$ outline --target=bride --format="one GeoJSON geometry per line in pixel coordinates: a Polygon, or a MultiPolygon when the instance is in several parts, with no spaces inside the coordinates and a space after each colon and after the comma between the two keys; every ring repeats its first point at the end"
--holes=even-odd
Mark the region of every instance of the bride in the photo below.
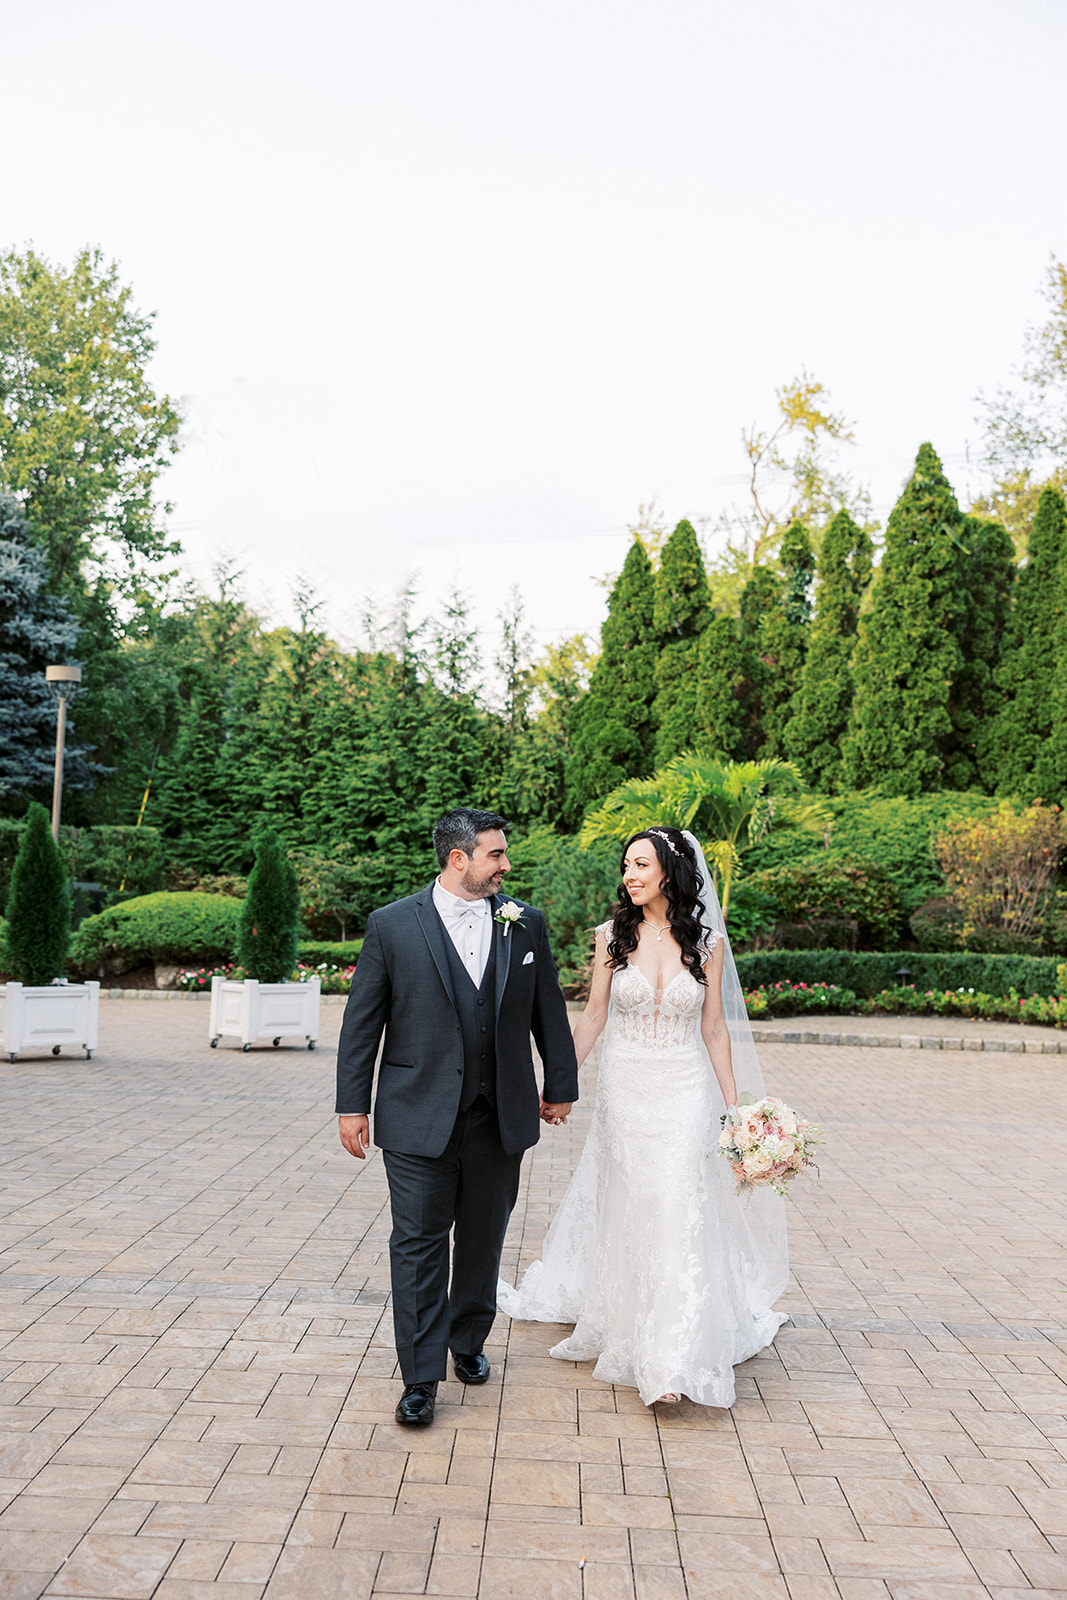
{"type": "Polygon", "coordinates": [[[579,1067],[607,1024],[591,1128],[574,1177],[544,1240],[543,1259],[530,1265],[519,1287],[499,1284],[498,1306],[515,1319],[575,1323],[572,1334],[551,1349],[551,1356],[573,1361],[595,1360],[594,1377],[636,1388],[645,1404],[687,1397],[706,1406],[729,1407],[735,1399],[734,1368],[770,1343],[785,1317],[772,1309],[788,1275],[783,1202],[775,1194],[758,1190],[740,1202],[729,1167],[717,1154],[721,1115],[742,1090],[762,1098],[762,1078],[722,915],[700,846],[691,834],[660,825],[631,837],[622,856],[622,883],[613,919],[598,928],[590,998],[574,1034],[579,1067]]]}

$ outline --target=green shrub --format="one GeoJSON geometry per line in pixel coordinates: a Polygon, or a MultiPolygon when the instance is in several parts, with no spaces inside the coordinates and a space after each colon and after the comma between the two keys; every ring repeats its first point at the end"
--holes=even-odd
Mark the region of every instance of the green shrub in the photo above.
{"type": "MultiPolygon", "coordinates": [[[[70,878],[77,880],[101,883],[111,896],[118,896],[120,884],[125,880],[124,895],[139,896],[155,891],[162,885],[162,845],[160,831],[154,827],[100,826],[83,828],[61,825],[59,841],[60,851],[70,878]]],[[[24,819],[0,818],[0,904],[4,904],[10,891],[10,877],[26,823],[24,819]]]]}
{"type": "Polygon", "coordinates": [[[864,943],[883,946],[896,940],[902,916],[896,887],[885,867],[844,854],[829,855],[824,851],[776,868],[766,869],[747,878],[750,887],[769,896],[776,903],[781,921],[800,924],[816,920],[855,921],[864,943]]]}
{"type": "Polygon", "coordinates": [[[777,903],[773,896],[757,886],[753,878],[735,879],[731,892],[728,928],[731,942],[735,950],[750,942],[773,925],[779,916],[777,903]]]}
{"type": "Polygon", "coordinates": [[[239,916],[236,957],[249,976],[265,983],[281,983],[288,979],[296,963],[299,895],[296,873],[283,849],[277,832],[267,826],[255,838],[255,863],[249,878],[247,895],[239,916]]]}
{"type": "Polygon", "coordinates": [[[1064,965],[1051,958],[963,953],[811,951],[771,951],[744,953],[737,957],[738,971],[745,989],[761,988],[778,982],[833,984],[853,990],[861,997],[871,998],[881,991],[905,983],[924,990],[970,988],[993,994],[1007,994],[1012,988],[1024,995],[1061,993],[1062,980],[1058,973],[1064,965]],[[908,974],[904,979],[897,975],[902,967],[908,974]]]}
{"type": "Polygon", "coordinates": [[[298,946],[298,960],[302,965],[315,966],[325,963],[346,967],[355,964],[362,948],[363,939],[356,939],[342,942],[336,942],[309,940],[300,940],[298,946]]]}
{"type": "Polygon", "coordinates": [[[70,881],[51,830],[49,815],[41,804],[31,803],[12,872],[6,911],[6,963],[13,980],[29,985],[47,985],[63,974],[70,940],[70,881]]]}
{"type": "Polygon", "coordinates": [[[95,916],[84,919],[73,940],[70,963],[76,970],[92,974],[102,962],[114,963],[117,971],[128,970],[147,960],[194,964],[229,960],[233,954],[241,903],[227,896],[192,893],[160,892],[122,902],[95,916]]]}
{"type": "Polygon", "coordinates": [[[574,836],[559,836],[546,827],[534,830],[509,853],[514,868],[505,880],[502,893],[530,902],[544,913],[553,954],[560,969],[561,982],[571,985],[578,982],[591,957],[593,929],[609,915],[619,881],[619,849],[615,843],[598,843],[583,850],[574,836]]]}
{"type": "MultiPolygon", "coordinates": [[[[986,816],[996,809],[997,801],[981,793],[944,791],[915,798],[883,797],[869,791],[832,797],[826,802],[833,814],[829,846],[821,858],[830,861],[849,855],[884,870],[896,887],[902,913],[906,916],[922,903],[946,894],[945,880],[934,851],[934,838],[946,822],[963,817],[986,816]]],[[[746,880],[757,872],[805,860],[812,855],[811,835],[793,827],[771,831],[745,853],[746,880]]]]}
{"type": "Polygon", "coordinates": [[[172,892],[192,892],[225,895],[243,901],[247,892],[247,877],[233,874],[213,874],[203,873],[180,863],[172,863],[166,868],[163,887],[172,892]]]}

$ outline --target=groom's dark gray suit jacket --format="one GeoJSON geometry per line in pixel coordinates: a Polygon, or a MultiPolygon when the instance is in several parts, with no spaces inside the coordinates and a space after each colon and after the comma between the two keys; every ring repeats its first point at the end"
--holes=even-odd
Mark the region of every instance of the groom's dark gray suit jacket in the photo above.
{"type": "MultiPolygon", "coordinates": [[[[385,1039],[374,1104],[374,1139],[379,1148],[435,1158],[443,1153],[455,1125],[463,1084],[464,1051],[446,944],[449,937],[434,907],[431,888],[386,906],[371,914],[345,1012],[338,1048],[338,1114],[370,1113],[375,1063],[383,1027],[385,1039]]],[[[496,960],[496,1106],[502,1146],[512,1154],[536,1144],[540,1132],[539,1100],[530,1042],[532,1031],[544,1068],[544,1099],[551,1103],[570,1103],[578,1098],[577,1066],[565,1002],[559,987],[542,913],[519,901],[524,926],[493,924],[496,960]]],[[[497,895],[491,901],[493,916],[508,897],[497,895]]]]}

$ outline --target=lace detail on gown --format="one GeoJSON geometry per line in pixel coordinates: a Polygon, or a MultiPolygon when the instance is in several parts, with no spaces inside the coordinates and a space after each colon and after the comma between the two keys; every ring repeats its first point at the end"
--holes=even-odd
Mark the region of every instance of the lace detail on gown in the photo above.
{"type": "Polygon", "coordinates": [[[772,1310],[740,1246],[745,1223],[729,1169],[716,1155],[723,1101],[699,1032],[705,990],[684,967],[657,997],[646,975],[632,963],[612,975],[612,1012],[590,1132],[570,1186],[546,1236],[542,1260],[529,1267],[519,1288],[499,1284],[499,1308],[516,1318],[575,1323],[574,1332],[550,1351],[562,1360],[596,1360],[595,1377],[637,1388],[646,1404],[672,1390],[705,1405],[730,1406],[735,1396],[733,1367],[769,1344],[785,1317],[772,1310]]]}

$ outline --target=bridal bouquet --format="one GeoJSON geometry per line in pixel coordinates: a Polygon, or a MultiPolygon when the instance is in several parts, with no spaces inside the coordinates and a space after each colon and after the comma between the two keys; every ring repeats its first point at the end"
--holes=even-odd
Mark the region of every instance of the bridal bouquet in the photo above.
{"type": "Polygon", "coordinates": [[[719,1139],[720,1152],[729,1162],[738,1184],[738,1193],[767,1185],[784,1197],[788,1186],[804,1169],[815,1165],[812,1150],[823,1134],[820,1127],[800,1117],[779,1099],[767,1097],[755,1102],[750,1096],[742,1096],[739,1106],[727,1112],[722,1119],[723,1129],[719,1139]]]}

